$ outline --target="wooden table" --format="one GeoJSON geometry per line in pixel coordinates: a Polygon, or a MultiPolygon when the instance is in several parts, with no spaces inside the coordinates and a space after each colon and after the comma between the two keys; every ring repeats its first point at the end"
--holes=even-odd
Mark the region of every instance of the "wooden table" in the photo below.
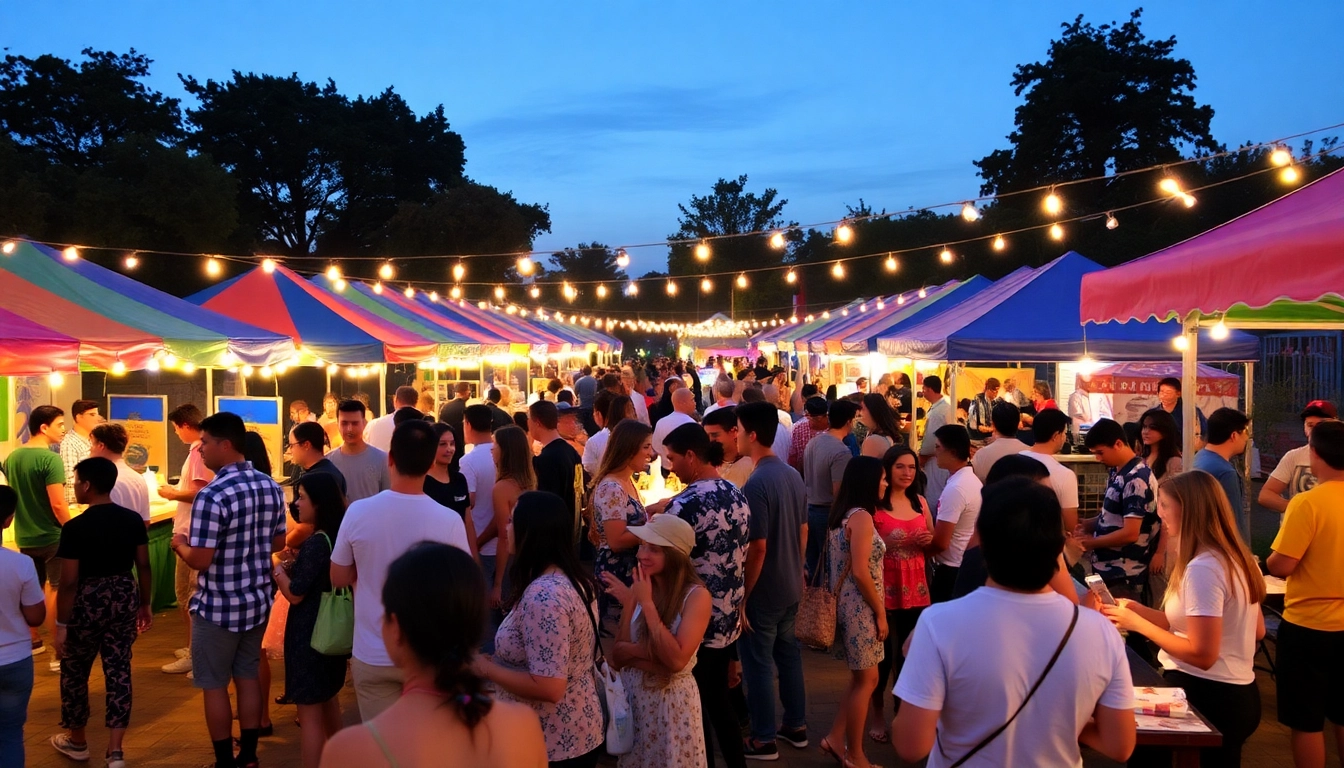
{"type": "MultiPolygon", "coordinates": [[[[1221,746],[1222,734],[1192,706],[1190,715],[1197,718],[1210,728],[1209,733],[1184,733],[1161,730],[1148,730],[1140,728],[1137,732],[1136,746],[1146,746],[1170,748],[1173,756],[1173,765],[1177,768],[1199,768],[1199,748],[1221,746]]],[[[1126,651],[1134,686],[1141,687],[1172,687],[1159,673],[1133,650],[1127,647],[1126,651]]]]}

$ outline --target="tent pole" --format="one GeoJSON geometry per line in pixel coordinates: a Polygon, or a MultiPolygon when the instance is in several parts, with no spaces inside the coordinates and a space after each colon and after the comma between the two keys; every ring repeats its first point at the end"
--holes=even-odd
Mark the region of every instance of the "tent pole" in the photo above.
{"type": "MultiPolygon", "coordinates": [[[[1236,510],[1239,524],[1244,541],[1248,544],[1251,540],[1250,519],[1250,513],[1252,508],[1250,491],[1253,487],[1252,464],[1252,457],[1249,451],[1243,455],[1243,477],[1247,491],[1243,500],[1243,509],[1236,510]]],[[[1248,436],[1248,446],[1254,449],[1253,441],[1255,436],[1253,395],[1255,362],[1246,362],[1245,367],[1245,413],[1252,418],[1247,428],[1248,436]]]]}
{"type": "Polygon", "coordinates": [[[209,366],[204,366],[205,376],[205,383],[206,405],[204,412],[208,414],[213,413],[213,368],[209,366]]]}
{"type": "Polygon", "coordinates": [[[948,362],[948,380],[945,388],[949,401],[950,408],[952,412],[952,423],[956,423],[957,402],[958,404],[956,383],[958,375],[958,364],[954,362],[948,362]]]}
{"type": "Polygon", "coordinates": [[[1196,444],[1195,433],[1199,426],[1196,414],[1198,338],[1199,312],[1192,312],[1184,319],[1182,331],[1187,343],[1182,353],[1182,414],[1184,426],[1182,437],[1182,455],[1193,461],[1196,444]]]}
{"type": "Polygon", "coordinates": [[[386,415],[388,411],[386,391],[386,385],[387,367],[386,363],[382,363],[378,366],[380,374],[379,381],[380,415],[386,415]]]}
{"type": "MultiPolygon", "coordinates": [[[[326,387],[325,392],[329,393],[329,392],[333,392],[332,385],[331,374],[328,366],[326,374],[326,387]]],[[[324,394],[325,399],[325,393],[324,394]]]]}

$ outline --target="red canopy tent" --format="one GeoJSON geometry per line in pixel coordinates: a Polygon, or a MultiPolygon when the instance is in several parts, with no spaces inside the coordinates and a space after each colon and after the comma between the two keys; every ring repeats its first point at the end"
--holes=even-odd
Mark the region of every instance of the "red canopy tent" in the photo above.
{"type": "Polygon", "coordinates": [[[4,309],[0,309],[0,376],[33,376],[49,374],[53,372],[70,374],[79,372],[80,340],[51,329],[4,309]]]}

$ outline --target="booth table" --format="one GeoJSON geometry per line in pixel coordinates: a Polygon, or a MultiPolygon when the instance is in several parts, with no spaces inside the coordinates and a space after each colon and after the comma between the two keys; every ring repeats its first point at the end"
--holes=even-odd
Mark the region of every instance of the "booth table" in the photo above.
{"type": "MultiPolygon", "coordinates": [[[[1195,733],[1141,728],[1137,731],[1136,746],[1171,748],[1174,768],[1196,768],[1200,765],[1199,750],[1206,747],[1216,747],[1222,745],[1222,735],[1192,705],[1190,718],[1196,718],[1209,728],[1209,732],[1195,733]]],[[[1173,687],[1163,679],[1162,675],[1139,656],[1134,650],[1127,647],[1126,652],[1134,687],[1173,687]]]]}

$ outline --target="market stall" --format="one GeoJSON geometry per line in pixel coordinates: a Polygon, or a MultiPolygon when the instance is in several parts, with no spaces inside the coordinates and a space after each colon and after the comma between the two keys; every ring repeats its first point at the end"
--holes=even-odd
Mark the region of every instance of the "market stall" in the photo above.
{"type": "MultiPolygon", "coordinates": [[[[1161,380],[1168,377],[1181,378],[1182,364],[1174,362],[1157,363],[1122,363],[1104,366],[1091,372],[1089,393],[1092,397],[1105,399],[1109,410],[1120,423],[1138,422],[1144,412],[1159,405],[1158,387],[1161,380]]],[[[1236,408],[1239,404],[1240,376],[1205,365],[1198,365],[1194,401],[1206,415],[1222,407],[1236,408]]]]}

